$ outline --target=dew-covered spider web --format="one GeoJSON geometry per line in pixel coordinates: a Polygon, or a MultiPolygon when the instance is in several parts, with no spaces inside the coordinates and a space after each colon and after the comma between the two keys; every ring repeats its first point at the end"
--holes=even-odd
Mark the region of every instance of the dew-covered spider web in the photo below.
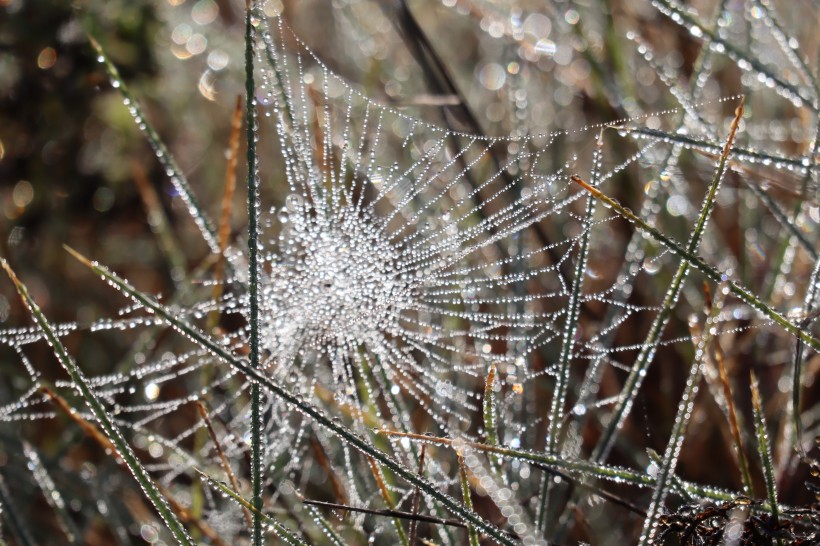
{"type": "MultiPolygon", "coordinates": [[[[422,444],[407,438],[387,439],[380,430],[433,435],[455,440],[476,486],[503,517],[495,519],[516,541],[541,542],[542,466],[517,459],[493,459],[467,442],[493,443],[567,461],[555,467],[577,479],[606,483],[608,455],[615,449],[622,463],[647,477],[643,445],[670,431],[649,429],[643,385],[649,372],[665,362],[691,362],[708,306],[697,271],[675,291],[669,288],[683,258],[594,198],[570,177],[576,176],[632,209],[643,220],[684,247],[700,215],[739,97],[705,101],[673,81],[671,93],[682,106],[573,130],[502,137],[469,134],[425,121],[412,112],[375,102],[328,68],[278,16],[256,15],[258,148],[262,157],[256,206],[261,210],[259,307],[263,374],[416,470],[422,444]]],[[[195,468],[227,482],[220,450],[243,485],[249,476],[250,382],[207,349],[167,331],[167,322],[136,305],[123,308],[121,318],[97,320],[89,329],[99,335],[145,332],[116,373],[88,378],[95,392],[128,435],[155,479],[184,503],[202,502],[202,519],[230,544],[248,540],[243,510],[205,487],[190,493],[195,468]],[[196,414],[196,402],[204,404],[207,420],[196,414]]],[[[815,159],[761,151],[741,129],[696,254],[715,270],[751,289],[790,320],[803,321],[808,280],[818,258],[811,218],[789,216],[783,187],[805,196],[816,190],[815,159]],[[769,227],[738,243],[749,252],[749,265],[722,250],[737,244],[731,219],[742,208],[746,223],[758,218],[769,227]],[[769,261],[780,252],[786,255],[778,271],[768,271],[769,261]]],[[[299,504],[299,495],[361,508],[413,511],[415,489],[389,475],[376,478],[366,457],[274,395],[265,395],[264,438],[266,511],[310,510],[305,536],[336,517],[299,504]]],[[[166,295],[159,299],[175,316],[205,331],[236,356],[248,355],[248,246],[239,238],[225,252],[227,279],[217,279],[207,267],[197,280],[195,304],[166,295]]],[[[37,328],[4,329],[0,341],[15,350],[30,379],[15,400],[0,407],[2,422],[62,418],[26,350],[43,339],[37,328]]],[[[770,350],[790,351],[795,341],[769,318],[729,293],[708,326],[731,347],[765,336],[770,350]]],[[[443,448],[429,446],[422,473],[443,491],[460,492],[458,461],[443,448]]],[[[396,520],[350,512],[345,540],[395,541],[396,520]]],[[[465,544],[461,529],[439,524],[428,532],[438,543],[465,544]]],[[[720,399],[716,368],[709,361],[703,366],[710,392],[720,399]]],[[[423,494],[420,513],[451,517],[423,494]]],[[[701,499],[735,495],[707,484],[699,490],[701,499]]],[[[64,323],[56,328],[63,338],[87,327],[64,323]]],[[[72,383],[58,380],[54,387],[71,398],[72,383]]],[[[644,45],[640,47],[647,64],[654,60],[644,45]]]]}

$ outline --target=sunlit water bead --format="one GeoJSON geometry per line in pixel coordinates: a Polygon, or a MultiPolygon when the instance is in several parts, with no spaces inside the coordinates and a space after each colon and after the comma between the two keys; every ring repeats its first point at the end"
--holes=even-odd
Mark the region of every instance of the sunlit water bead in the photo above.
{"type": "Polygon", "coordinates": [[[325,352],[331,347],[354,348],[362,345],[380,347],[384,338],[398,331],[400,311],[411,302],[411,282],[399,273],[401,266],[398,252],[386,239],[377,222],[369,215],[352,208],[344,208],[323,218],[301,203],[301,199],[290,199],[288,211],[280,215],[280,220],[285,219],[278,243],[279,252],[271,257],[272,272],[262,288],[263,341],[274,357],[290,359],[302,348],[325,352]]]}

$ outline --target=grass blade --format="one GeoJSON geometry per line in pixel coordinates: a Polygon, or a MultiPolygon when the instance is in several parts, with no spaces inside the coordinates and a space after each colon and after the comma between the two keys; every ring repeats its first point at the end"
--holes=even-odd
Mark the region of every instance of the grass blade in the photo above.
{"type": "MultiPolygon", "coordinates": [[[[557,365],[557,377],[549,412],[547,436],[547,451],[554,454],[561,451],[563,414],[570,383],[570,365],[580,320],[580,307],[581,291],[586,274],[592,221],[596,206],[596,200],[590,197],[587,200],[584,222],[585,227],[573,277],[569,303],[566,312],[566,320],[562,336],[562,346],[557,365]]],[[[551,477],[545,474],[543,478],[539,510],[536,520],[537,530],[543,530],[549,502],[551,477]]],[[[592,184],[597,185],[603,145],[603,131],[600,131],[592,161],[592,184]]]]}
{"type": "MultiPolygon", "coordinates": [[[[574,459],[566,457],[510,448],[503,446],[491,446],[479,443],[425,435],[387,430],[379,430],[379,434],[403,438],[435,445],[443,445],[453,447],[453,444],[460,444],[483,452],[499,454],[501,457],[526,461],[541,468],[558,469],[573,474],[579,474],[644,488],[653,486],[657,483],[655,478],[647,474],[629,469],[582,459],[574,459]]],[[[734,492],[681,481],[681,487],[690,495],[720,501],[731,501],[740,494],[734,492]]]]}
{"type": "Polygon", "coordinates": [[[716,362],[726,404],[726,413],[735,446],[735,452],[738,459],[738,463],[744,488],[744,492],[750,499],[753,495],[753,489],[750,471],[743,442],[732,390],[726,366],[724,354],[720,344],[716,342],[714,345],[714,358],[716,362]]]}
{"type": "Polygon", "coordinates": [[[298,538],[286,527],[266,514],[257,510],[255,506],[225,484],[212,478],[201,470],[194,468],[209,484],[230,497],[238,503],[244,508],[251,511],[258,518],[265,521],[271,531],[280,539],[290,546],[307,546],[307,544],[298,538]]]}
{"type": "Polygon", "coordinates": [[[24,284],[20,281],[7,262],[3,258],[0,262],[14,284],[24,303],[43,332],[57,359],[69,375],[108,439],[113,445],[117,453],[141,487],[178,543],[185,546],[194,546],[193,542],[164,497],[132,451],[119,428],[113,421],[89,385],[81,370],[70,356],[37,304],[33,300],[24,284]]]}
{"type": "MultiPolygon", "coordinates": [[[[420,508],[421,494],[419,489],[415,486],[413,496],[412,511],[414,515],[418,514],[420,508]]],[[[415,546],[417,535],[417,521],[413,520],[410,525],[409,536],[409,540],[410,546],[415,546]]],[[[426,446],[422,445],[419,457],[418,474],[422,477],[424,474],[424,469],[426,450],[426,446]]]]}
{"type": "Polygon", "coordinates": [[[820,84],[801,54],[799,48],[793,47],[790,42],[790,38],[773,12],[774,8],[770,4],[769,0],[752,0],[752,2],[760,11],[766,23],[766,25],[775,37],[778,44],[783,52],[792,64],[799,72],[801,76],[812,88],[816,99],[820,99],[820,84]]]}
{"type": "MultiPolygon", "coordinates": [[[[465,466],[462,455],[459,452],[458,456],[459,472],[462,496],[464,505],[467,510],[473,510],[473,507],[469,483],[465,466]]],[[[470,546],[479,546],[479,538],[475,528],[471,525],[468,526],[468,531],[470,546]]]]}
{"type": "Polygon", "coordinates": [[[327,415],[318,408],[274,382],[258,370],[249,365],[248,361],[237,357],[216,341],[188,322],[177,317],[174,313],[158,303],[151,297],[136,290],[127,282],[99,264],[91,262],[69,247],[65,247],[69,253],[92,270],[120,292],[166,321],[171,327],[190,339],[202,348],[244,374],[248,380],[265,388],[272,394],[281,398],[362,453],[370,456],[410,484],[418,487],[456,516],[475,526],[501,544],[510,545],[515,544],[506,534],[473,512],[467,511],[452,497],[443,493],[434,485],[327,415]]]}
{"type": "MultiPolygon", "coordinates": [[[[658,139],[664,142],[683,145],[687,150],[699,152],[707,157],[719,157],[722,153],[723,146],[710,140],[703,140],[691,135],[667,132],[662,130],[645,127],[620,126],[615,129],[642,137],[658,139]]],[[[759,151],[741,148],[734,148],[729,154],[730,166],[735,161],[753,164],[761,164],[774,169],[790,171],[800,174],[818,171],[818,167],[805,164],[805,159],[774,155],[759,151]]]]}
{"type": "MultiPolygon", "coordinates": [[[[597,460],[605,459],[614,442],[615,436],[628,414],[654,356],[658,343],[671,315],[672,309],[677,302],[690,268],[689,261],[682,260],[664,297],[662,305],[651,326],[648,335],[624,384],[617,406],[613,411],[613,415],[592,455],[597,460]]],[[[719,187],[727,166],[728,157],[742,116],[744,102],[741,98],[726,142],[723,148],[718,165],[708,191],[704,199],[700,214],[691,234],[686,249],[687,254],[695,256],[712,210],[719,187]]],[[[601,192],[583,182],[584,187],[593,190],[593,195],[601,192]]]]}
{"type": "MultiPolygon", "coordinates": [[[[372,457],[367,458],[371,470],[380,492],[383,499],[388,508],[388,511],[395,511],[395,503],[389,490],[386,485],[382,475],[381,470],[372,457]]],[[[393,522],[400,540],[403,546],[409,546],[409,540],[405,531],[399,518],[394,517],[393,522]]]]}
{"type": "Polygon", "coordinates": [[[465,528],[468,526],[459,521],[439,518],[422,514],[417,514],[391,509],[374,509],[358,507],[336,503],[302,498],[302,501],[305,505],[326,507],[336,510],[356,512],[366,514],[391,517],[405,519],[412,521],[433,523],[453,527],[465,528]]]}
{"type": "MultiPolygon", "coordinates": [[[[240,487],[237,479],[226,456],[217,436],[205,405],[201,401],[197,401],[196,404],[198,411],[206,426],[207,431],[216,450],[223,468],[234,490],[239,491],[240,487]]],[[[253,527],[253,519],[249,510],[243,509],[249,527],[253,527]]]]}
{"type": "MultiPolygon", "coordinates": [[[[772,516],[774,519],[775,527],[779,527],[779,508],[777,498],[777,493],[771,449],[769,442],[766,422],[762,407],[757,379],[753,371],[751,373],[751,385],[753,409],[753,414],[755,422],[755,431],[758,444],[758,451],[761,458],[765,483],[772,516]]],[[[782,541],[778,538],[778,544],[782,545],[782,541]]]]}
{"type": "Polygon", "coordinates": [[[726,282],[729,289],[733,294],[768,318],[788,332],[816,350],[820,350],[820,341],[786,318],[756,296],[752,292],[735,281],[729,280],[727,276],[708,264],[701,258],[683,247],[678,243],[651,226],[638,217],[615,200],[585,182],[579,177],[573,175],[572,180],[616,212],[645,232],[672,252],[676,254],[711,280],[717,283],[726,282]]]}
{"type": "MultiPolygon", "coordinates": [[[[259,209],[258,168],[255,145],[256,141],[256,120],[254,70],[254,46],[255,30],[252,22],[253,0],[247,0],[245,18],[245,67],[247,162],[248,177],[247,181],[249,269],[249,290],[250,314],[248,318],[250,334],[250,366],[256,371],[260,366],[259,280],[259,268],[258,227],[259,209]]],[[[252,538],[254,546],[262,546],[263,541],[261,512],[263,507],[262,496],[262,423],[261,392],[258,383],[251,385],[251,429],[252,439],[251,458],[253,521],[252,538]]]]}
{"type": "Polygon", "coordinates": [[[219,253],[219,246],[217,236],[210,219],[199,204],[193,192],[187,179],[147,118],[138,103],[131,94],[116,67],[110,60],[99,42],[89,35],[89,40],[98,55],[98,61],[103,64],[114,88],[118,89],[130,114],[146,137],[157,158],[185,204],[189,213],[194,221],[211,252],[219,253]]]}
{"type": "Polygon", "coordinates": [[[729,291],[723,287],[718,287],[715,299],[697,344],[694,360],[692,364],[674,422],[672,432],[658,470],[655,486],[639,542],[642,546],[652,544],[658,529],[658,518],[673,480],[675,470],[687,427],[693,412],[694,402],[701,379],[704,362],[707,358],[709,346],[717,327],[718,314],[722,308],[725,294],[729,291]]]}
{"type": "MultiPolygon", "coordinates": [[[[81,428],[83,432],[100,445],[105,452],[111,454],[117,453],[117,449],[109,439],[94,425],[73,409],[66,400],[47,386],[44,386],[39,390],[71,420],[81,428]]],[[[199,514],[194,512],[193,498],[189,509],[177,500],[160,485],[157,485],[159,492],[167,501],[172,510],[180,519],[182,523],[191,525],[195,531],[208,538],[214,546],[225,546],[223,542],[211,526],[201,519],[199,514]]],[[[120,466],[127,470],[127,466],[122,458],[116,457],[115,462],[120,466]]]]}
{"type": "Polygon", "coordinates": [[[81,534],[73,520],[69,515],[66,503],[62,495],[56,487],[36,450],[28,442],[24,441],[23,446],[24,455],[28,461],[28,466],[47,503],[55,514],[59,527],[70,544],[80,544],[81,534]]]}
{"type": "Polygon", "coordinates": [[[314,506],[309,505],[308,509],[316,522],[318,523],[326,537],[330,540],[332,546],[344,546],[345,542],[344,541],[333,528],[321,512],[314,506]]]}

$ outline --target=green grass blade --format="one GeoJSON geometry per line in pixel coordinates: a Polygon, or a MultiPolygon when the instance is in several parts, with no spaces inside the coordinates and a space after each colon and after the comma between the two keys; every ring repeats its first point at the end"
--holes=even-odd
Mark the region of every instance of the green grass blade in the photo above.
{"type": "MultiPolygon", "coordinates": [[[[458,457],[460,481],[461,487],[461,491],[464,505],[466,509],[472,511],[473,507],[469,483],[465,466],[462,456],[459,453],[458,457]]],[[[474,526],[468,524],[468,531],[470,546],[479,546],[479,538],[474,526]]]]}
{"type": "MultiPolygon", "coordinates": [[[[803,174],[820,171],[820,166],[808,164],[804,158],[798,158],[774,155],[759,151],[742,148],[735,148],[730,152],[729,159],[751,164],[761,164],[773,168],[803,174]]],[[[703,140],[691,135],[667,132],[662,130],[645,127],[617,126],[617,130],[642,137],[658,139],[671,144],[680,144],[689,150],[696,150],[708,155],[719,156],[722,152],[722,145],[710,140],[703,140]]]]}
{"type": "Polygon", "coordinates": [[[119,428],[113,421],[89,385],[81,370],[70,356],[37,304],[33,301],[26,287],[19,279],[5,260],[0,262],[14,284],[24,303],[43,332],[56,357],[70,377],[103,431],[116,449],[118,454],[137,481],[145,494],[154,506],[160,516],[179,544],[186,546],[194,546],[194,543],[147,472],[133,452],[119,428]]]}
{"type": "Polygon", "coordinates": [[[711,309],[697,343],[695,355],[678,408],[670,438],[663,456],[661,463],[658,467],[657,480],[639,541],[640,546],[652,544],[658,529],[658,519],[667,496],[673,482],[675,470],[687,427],[693,412],[694,402],[702,374],[703,366],[708,354],[708,349],[717,327],[718,314],[722,308],[725,295],[729,290],[719,286],[711,309]]]}
{"type": "Polygon", "coordinates": [[[800,230],[794,222],[790,220],[787,212],[783,210],[777,202],[755,183],[746,184],[755,195],[767,208],[778,222],[790,235],[796,239],[813,260],[817,261],[820,257],[816,248],[808,239],[807,235],[800,230]]]}
{"type": "MultiPolygon", "coordinates": [[[[803,429],[801,418],[801,391],[803,387],[802,382],[802,372],[804,361],[804,347],[801,339],[798,339],[795,351],[792,375],[792,412],[795,441],[798,451],[802,454],[806,453],[802,443],[803,429]]],[[[806,317],[799,325],[807,328],[815,318],[815,301],[818,285],[820,285],[820,259],[815,261],[815,265],[811,275],[804,301],[803,312],[806,317]]]]}
{"type": "Polygon", "coordinates": [[[317,523],[333,546],[345,546],[345,542],[332,527],[322,513],[314,506],[307,505],[307,508],[316,523],[317,523]]]}
{"type": "MultiPolygon", "coordinates": [[[[596,200],[590,197],[587,202],[584,220],[585,229],[581,239],[581,243],[574,273],[572,286],[562,338],[562,348],[557,364],[558,374],[549,413],[548,432],[548,451],[555,454],[560,450],[562,417],[570,383],[570,365],[579,323],[581,292],[588,262],[590,236],[592,221],[596,206],[596,200]]],[[[598,171],[597,167],[601,160],[602,134],[598,137],[597,148],[593,157],[592,186],[597,185],[598,171]]]]}
{"type": "MultiPolygon", "coordinates": [[[[584,229],[577,259],[562,337],[562,346],[557,365],[557,377],[549,410],[547,436],[547,451],[554,454],[561,451],[563,414],[570,385],[570,365],[580,318],[580,299],[588,261],[590,233],[597,200],[588,197],[584,219],[584,229]]],[[[551,476],[545,474],[542,479],[542,488],[538,514],[536,520],[537,530],[543,530],[547,513],[550,483],[554,483],[551,476]]],[[[597,185],[603,142],[603,130],[598,137],[592,163],[591,183],[597,185]]]]}
{"type": "MultiPolygon", "coordinates": [[[[610,420],[591,456],[596,460],[602,460],[606,458],[614,442],[616,434],[622,425],[630,410],[653,358],[662,334],[671,316],[672,311],[679,297],[691,265],[683,259],[680,264],[664,297],[662,305],[651,326],[648,335],[624,384],[621,395],[610,420]]],[[[699,216],[690,236],[686,251],[691,256],[696,253],[712,210],[722,179],[727,167],[728,159],[743,112],[743,99],[739,105],[728,137],[723,149],[709,189],[704,199],[699,216]]]]}
{"type": "MultiPolygon", "coordinates": [[[[595,462],[590,460],[569,458],[565,456],[551,455],[545,452],[536,452],[499,446],[495,446],[459,440],[455,442],[483,452],[497,454],[504,458],[520,460],[542,467],[564,471],[575,476],[580,475],[645,488],[655,486],[657,482],[655,478],[645,473],[621,467],[595,462]]],[[[731,501],[741,493],[701,485],[681,480],[680,484],[687,494],[694,497],[722,501],[731,501]]],[[[419,434],[380,430],[379,433],[437,445],[453,446],[454,441],[450,439],[419,434]]]]}
{"type": "Polygon", "coordinates": [[[116,67],[110,60],[99,42],[89,35],[90,42],[97,54],[98,61],[103,64],[113,87],[117,89],[123,98],[123,102],[134,120],[147,139],[158,160],[185,204],[189,213],[194,221],[211,252],[219,254],[220,249],[217,235],[212,223],[198,202],[186,177],[143,112],[139,104],[131,94],[116,67]]]}
{"type": "Polygon", "coordinates": [[[820,100],[820,84],[810,68],[805,61],[798,48],[792,46],[790,42],[790,38],[776,16],[773,12],[773,8],[770,4],[769,0],[752,0],[752,2],[760,11],[766,23],[766,25],[772,33],[783,52],[795,68],[799,71],[801,76],[812,88],[816,100],[820,100]]]}
{"type": "Polygon", "coordinates": [[[272,394],[279,397],[359,451],[372,457],[411,485],[416,486],[466,523],[470,523],[501,544],[511,545],[515,542],[506,534],[473,512],[466,510],[452,497],[441,492],[436,486],[403,465],[305,400],[279,385],[258,370],[249,365],[247,360],[238,358],[219,343],[190,323],[177,317],[172,311],[157,303],[153,298],[138,291],[123,279],[114,274],[103,266],[89,261],[72,249],[65,247],[70,253],[120,292],[164,320],[173,328],[213,355],[220,359],[245,375],[247,379],[265,388],[272,394]]]}
{"type": "Polygon", "coordinates": [[[816,350],[820,351],[820,341],[786,318],[756,296],[752,292],[735,281],[731,280],[723,273],[708,264],[701,258],[683,247],[678,243],[645,222],[615,200],[589,185],[578,177],[573,177],[573,180],[620,215],[647,233],[653,238],[716,283],[725,282],[733,294],[791,334],[816,350]]]}
{"type": "MultiPolygon", "coordinates": [[[[688,492],[684,483],[676,474],[670,474],[670,481],[675,493],[679,495],[686,502],[690,504],[696,502],[696,499],[688,492]]],[[[659,469],[663,463],[663,458],[657,452],[650,448],[646,450],[650,460],[659,469]]]]}
{"type": "MultiPolygon", "coordinates": [[[[255,31],[252,23],[253,1],[248,0],[246,5],[245,24],[245,76],[246,100],[247,169],[248,173],[247,184],[249,268],[249,291],[250,313],[249,319],[250,341],[250,366],[256,370],[260,368],[259,278],[259,268],[258,227],[259,209],[258,168],[255,143],[256,137],[255,87],[254,78],[254,45],[255,31]]],[[[253,520],[252,538],[254,546],[262,546],[263,541],[261,512],[263,507],[262,494],[262,441],[261,392],[258,383],[251,385],[251,460],[253,520]]]]}
{"type": "Polygon", "coordinates": [[[207,474],[196,468],[194,468],[199,474],[204,479],[213,487],[219,490],[230,497],[244,508],[250,510],[252,514],[265,522],[273,533],[281,540],[291,546],[307,546],[307,544],[295,536],[292,531],[268,515],[257,509],[252,502],[245,499],[226,484],[220,481],[214,479],[207,474]]]}
{"type": "MultiPolygon", "coordinates": [[[[751,385],[753,409],[753,413],[755,424],[755,430],[758,446],[758,450],[763,469],[764,480],[766,485],[768,499],[772,515],[776,526],[779,526],[779,519],[780,513],[777,498],[776,479],[775,479],[771,448],[769,441],[766,422],[762,407],[757,379],[753,371],[751,373],[751,385]]],[[[778,538],[778,544],[782,545],[782,541],[778,538]]]]}

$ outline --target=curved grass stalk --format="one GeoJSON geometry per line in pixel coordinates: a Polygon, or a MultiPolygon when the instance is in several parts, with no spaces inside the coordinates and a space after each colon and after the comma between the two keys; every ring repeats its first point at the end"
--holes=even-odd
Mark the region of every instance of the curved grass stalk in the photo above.
{"type": "Polygon", "coordinates": [[[113,87],[117,89],[122,96],[124,104],[153,149],[155,155],[182,199],[191,217],[195,223],[211,252],[219,254],[220,250],[217,234],[210,219],[200,205],[192,191],[189,182],[164,144],[156,131],[150,123],[138,103],[131,94],[116,67],[110,60],[101,45],[96,39],[89,35],[88,39],[98,55],[98,61],[103,64],[113,87]]]}
{"type": "Polygon", "coordinates": [[[117,453],[139,484],[178,543],[184,546],[195,546],[193,541],[171,508],[168,501],[162,494],[134,453],[120,430],[90,387],[82,371],[70,356],[39,307],[29,294],[27,289],[4,259],[0,259],[1,264],[14,284],[24,303],[43,332],[56,357],[70,377],[108,439],[113,445],[117,453]]]}
{"type": "Polygon", "coordinates": [[[454,498],[439,491],[437,487],[338,422],[310,403],[274,382],[258,370],[249,365],[248,360],[237,357],[216,341],[186,320],[178,318],[173,312],[155,301],[152,297],[138,291],[126,281],[99,264],[90,261],[69,247],[65,247],[69,253],[120,292],[164,320],[173,328],[199,346],[245,375],[248,380],[264,388],[274,395],[282,399],[357,450],[372,457],[411,485],[416,486],[466,523],[470,523],[501,544],[513,545],[514,541],[505,533],[475,513],[465,509],[454,498]]]}

